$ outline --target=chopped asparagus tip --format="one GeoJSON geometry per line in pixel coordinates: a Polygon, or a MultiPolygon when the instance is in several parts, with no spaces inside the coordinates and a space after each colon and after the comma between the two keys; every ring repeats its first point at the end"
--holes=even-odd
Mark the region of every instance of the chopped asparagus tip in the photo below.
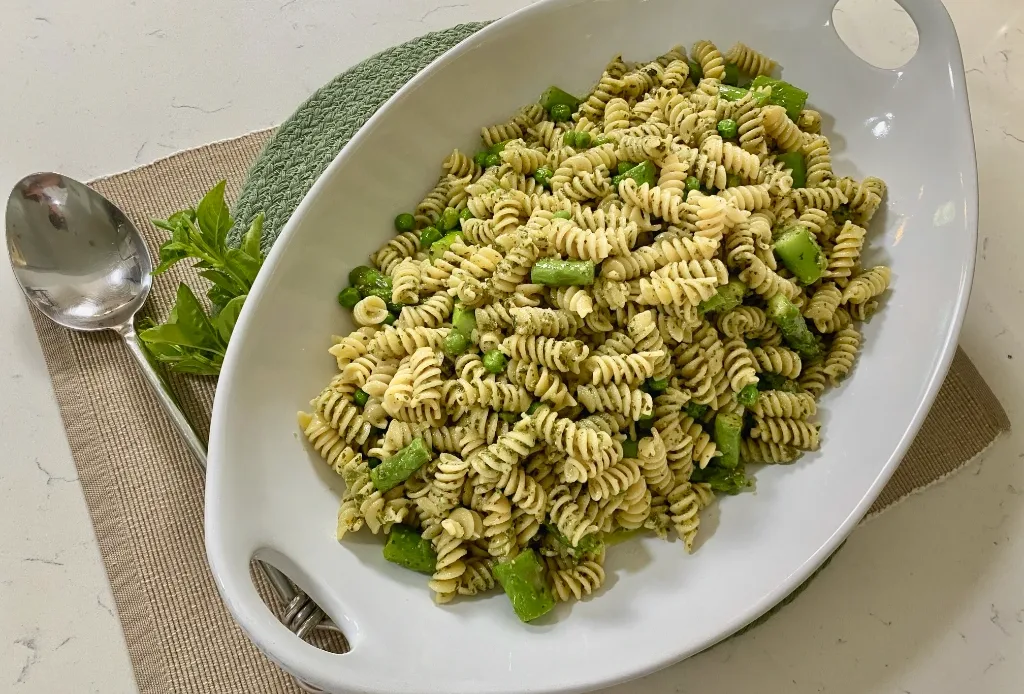
{"type": "Polygon", "coordinates": [[[717,461],[722,467],[733,469],[739,464],[740,437],[743,423],[742,417],[735,414],[720,412],[715,416],[714,425],[714,438],[717,449],[721,454],[717,461]]]}
{"type": "Polygon", "coordinates": [[[704,313],[716,312],[725,313],[740,305],[746,292],[747,288],[745,284],[738,280],[731,280],[729,283],[718,288],[715,295],[704,301],[698,305],[698,310],[704,313]]]}
{"type": "Polygon", "coordinates": [[[417,572],[430,575],[435,571],[437,556],[431,545],[430,541],[425,539],[413,528],[401,524],[392,526],[388,539],[383,549],[383,555],[386,560],[417,572]]]}
{"type": "Polygon", "coordinates": [[[443,256],[445,251],[456,241],[462,240],[462,236],[461,232],[452,232],[447,234],[439,240],[430,245],[430,254],[432,259],[437,259],[443,256]]]}
{"type": "Polygon", "coordinates": [[[524,622],[529,622],[549,612],[555,606],[555,601],[547,581],[543,565],[532,549],[525,549],[513,559],[499,562],[494,568],[495,576],[509,598],[518,617],[524,622]]]}
{"type": "Polygon", "coordinates": [[[541,94],[539,103],[544,109],[550,113],[555,106],[563,105],[569,108],[570,113],[576,110],[581,100],[556,86],[551,86],[541,94]]]}
{"type": "Polygon", "coordinates": [[[593,284],[594,280],[595,268],[594,262],[590,260],[563,260],[555,258],[542,258],[535,263],[531,270],[531,281],[536,284],[556,287],[571,286],[584,286],[593,284]]]}
{"type": "Polygon", "coordinates": [[[785,341],[805,360],[814,360],[820,356],[821,349],[815,337],[808,328],[804,319],[799,310],[787,297],[780,293],[771,297],[768,303],[768,316],[779,328],[785,341]]]}
{"type": "Polygon", "coordinates": [[[739,83],[739,72],[737,64],[733,62],[727,62],[725,66],[725,73],[723,80],[724,85],[732,86],[736,87],[739,83]]]}
{"type": "Polygon", "coordinates": [[[770,103],[782,106],[786,109],[788,115],[795,122],[804,108],[808,98],[808,93],[784,81],[761,75],[753,80],[751,87],[757,89],[766,87],[772,89],[769,98],[770,103]]]}
{"type": "Polygon", "coordinates": [[[645,161],[637,165],[620,174],[613,179],[615,186],[625,178],[633,179],[639,187],[645,183],[652,187],[656,185],[657,179],[657,171],[653,162],[649,161],[645,161]]]}
{"type": "Polygon", "coordinates": [[[476,153],[473,158],[474,163],[482,168],[487,166],[487,158],[490,153],[485,150],[483,150],[476,153]]]}
{"type": "Polygon", "coordinates": [[[825,255],[812,234],[806,227],[795,225],[785,230],[773,244],[773,249],[776,255],[802,284],[807,285],[814,283],[821,277],[827,265],[827,261],[825,255]]]}
{"type": "Polygon", "coordinates": [[[726,101],[736,101],[744,97],[750,91],[747,89],[723,84],[719,86],[719,98],[726,101]]]}
{"type": "Polygon", "coordinates": [[[452,321],[453,329],[468,338],[476,327],[475,309],[468,309],[461,305],[456,305],[452,315],[452,321]]]}
{"type": "Polygon", "coordinates": [[[413,473],[429,460],[430,453],[422,438],[416,438],[407,446],[385,460],[370,472],[371,480],[378,491],[385,492],[400,484],[410,477],[413,473]]]}
{"type": "Polygon", "coordinates": [[[780,154],[776,156],[777,163],[784,169],[789,169],[791,173],[794,188],[802,188],[806,187],[806,162],[802,153],[798,151],[780,154]]]}

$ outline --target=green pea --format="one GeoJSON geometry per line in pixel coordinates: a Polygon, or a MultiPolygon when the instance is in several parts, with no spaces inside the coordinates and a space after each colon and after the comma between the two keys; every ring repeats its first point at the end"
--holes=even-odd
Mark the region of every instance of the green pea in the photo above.
{"type": "Polygon", "coordinates": [[[575,130],[571,130],[563,133],[563,145],[575,148],[577,143],[577,134],[575,130]]]}
{"type": "Polygon", "coordinates": [[[348,276],[349,284],[354,287],[357,287],[361,284],[371,279],[375,276],[381,274],[375,268],[363,265],[355,267],[351,270],[348,276]]]}
{"type": "Polygon", "coordinates": [[[473,218],[474,217],[471,211],[467,208],[463,208],[459,213],[459,217],[460,221],[465,221],[473,218]]]}
{"type": "Polygon", "coordinates": [[[387,316],[383,322],[386,325],[393,325],[397,321],[398,317],[395,312],[389,312],[387,316]]]}
{"type": "Polygon", "coordinates": [[[361,298],[357,289],[353,287],[349,287],[339,292],[337,299],[339,304],[345,308],[352,309],[361,298]]]}
{"type": "Polygon", "coordinates": [[[499,142],[495,143],[488,148],[488,154],[500,154],[505,148],[509,140],[499,142]]]}
{"type": "Polygon", "coordinates": [[[353,399],[356,405],[360,407],[364,407],[367,402],[369,397],[367,393],[361,389],[357,389],[353,395],[353,399]]]}
{"type": "Polygon", "coordinates": [[[572,113],[572,108],[567,104],[556,104],[551,108],[550,113],[552,120],[559,122],[570,120],[572,113]]]}
{"type": "Polygon", "coordinates": [[[464,353],[469,346],[469,340],[465,335],[452,329],[445,338],[443,347],[445,354],[454,359],[456,357],[464,353]]]}
{"type": "Polygon", "coordinates": [[[443,212],[439,221],[440,228],[443,232],[447,232],[453,230],[458,226],[459,218],[459,212],[453,208],[447,207],[443,212]]]}
{"type": "Polygon", "coordinates": [[[685,179],[685,187],[687,191],[699,191],[701,187],[700,181],[696,177],[690,176],[685,179]]]}
{"type": "Polygon", "coordinates": [[[501,163],[500,155],[496,154],[487,154],[485,161],[485,166],[488,167],[499,166],[501,163]]]}
{"type": "Polygon", "coordinates": [[[617,166],[617,174],[623,174],[630,170],[636,166],[634,163],[626,161],[620,161],[617,166]]]}
{"type": "Polygon", "coordinates": [[[737,136],[738,130],[738,125],[736,121],[732,119],[722,119],[717,124],[717,129],[722,138],[727,139],[733,139],[737,136]]]}
{"type": "Polygon", "coordinates": [[[578,132],[576,136],[576,147],[579,149],[585,149],[590,147],[592,143],[592,138],[590,134],[586,132],[578,132]]]}
{"type": "Polygon", "coordinates": [[[484,368],[491,373],[496,374],[502,373],[505,369],[507,362],[507,357],[499,350],[496,349],[485,352],[482,360],[484,368]]]}
{"type": "Polygon", "coordinates": [[[533,175],[535,180],[540,184],[544,186],[550,186],[551,179],[555,172],[550,167],[542,166],[535,171],[533,175]]]}
{"type": "Polygon", "coordinates": [[[593,142],[593,146],[598,147],[608,143],[612,141],[610,137],[603,134],[596,137],[593,142]]]}
{"type": "Polygon", "coordinates": [[[406,213],[402,213],[395,217],[394,225],[397,231],[401,232],[412,231],[415,227],[415,220],[412,214],[406,213]]]}
{"type": "Polygon", "coordinates": [[[553,216],[555,218],[568,219],[572,218],[571,212],[567,210],[561,210],[554,213],[553,216]]]}
{"type": "Polygon", "coordinates": [[[371,457],[366,459],[368,468],[373,469],[380,465],[383,461],[380,459],[371,457]]]}
{"type": "Polygon", "coordinates": [[[423,229],[420,233],[420,244],[421,248],[426,248],[443,237],[442,232],[435,227],[431,226],[423,229]]]}
{"type": "Polygon", "coordinates": [[[490,153],[485,150],[483,150],[478,152],[474,155],[473,160],[475,164],[481,167],[487,167],[487,158],[490,153]]]}

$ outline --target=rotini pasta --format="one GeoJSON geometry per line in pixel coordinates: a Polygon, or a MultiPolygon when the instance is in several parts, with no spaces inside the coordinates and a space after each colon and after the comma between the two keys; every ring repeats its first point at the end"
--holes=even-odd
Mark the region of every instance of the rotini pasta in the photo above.
{"type": "Polygon", "coordinates": [[[481,131],[480,151],[452,151],[441,164],[441,176],[391,238],[350,276],[355,287],[338,297],[361,328],[333,339],[329,351],[339,370],[297,421],[312,451],[346,481],[335,525],[339,539],[364,527],[377,534],[413,530],[436,557],[428,584],[439,604],[493,589],[506,561],[531,553],[556,600],[581,600],[605,583],[605,534],[647,529],[663,537],[674,531],[687,553],[696,549],[702,513],[718,493],[736,493],[747,487],[746,463],[787,463],[820,446],[817,398],[849,376],[862,344],[859,324],[877,311],[893,277],[887,266],[861,268],[870,222],[886,196],[886,184],[872,176],[859,181],[834,171],[829,137],[822,133],[822,113],[804,104],[764,104],[765,89],[726,90],[727,62],[749,77],[774,74],[776,62],[740,42],[724,54],[710,41],[697,41],[690,57],[678,46],[651,62],[631,64],[616,56],[577,108],[553,118],[547,96],[481,131]],[[804,227],[824,260],[812,278],[786,257],[781,239],[794,227],[804,227]],[[779,316],[780,295],[808,329],[799,340],[779,316]],[[794,183],[799,158],[806,164],[806,182],[794,183]]]}

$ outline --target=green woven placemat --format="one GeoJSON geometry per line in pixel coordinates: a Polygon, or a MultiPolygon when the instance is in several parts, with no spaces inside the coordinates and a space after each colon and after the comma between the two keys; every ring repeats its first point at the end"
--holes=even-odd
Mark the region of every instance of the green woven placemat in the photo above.
{"type": "MultiPolygon", "coordinates": [[[[444,52],[483,27],[488,23],[466,23],[442,31],[430,33],[381,52],[336,77],[306,100],[280,127],[268,142],[248,173],[235,208],[235,234],[248,227],[253,217],[262,210],[266,215],[263,244],[265,250],[271,246],[304,196],[341,149],[382,104],[415,75],[444,52]]],[[[761,623],[794,599],[830,561],[830,556],[810,578],[771,610],[738,633],[742,633],[761,623]]]]}

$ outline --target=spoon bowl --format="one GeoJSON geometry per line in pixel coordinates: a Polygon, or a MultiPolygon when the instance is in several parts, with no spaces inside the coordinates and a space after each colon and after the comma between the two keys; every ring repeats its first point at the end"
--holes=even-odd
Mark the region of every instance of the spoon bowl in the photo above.
{"type": "Polygon", "coordinates": [[[8,200],[6,212],[8,250],[16,277],[34,306],[50,319],[65,327],[82,331],[116,329],[127,324],[146,301],[151,286],[152,260],[141,234],[123,212],[108,200],[80,182],[57,173],[37,173],[24,178],[15,185],[8,200]]]}

